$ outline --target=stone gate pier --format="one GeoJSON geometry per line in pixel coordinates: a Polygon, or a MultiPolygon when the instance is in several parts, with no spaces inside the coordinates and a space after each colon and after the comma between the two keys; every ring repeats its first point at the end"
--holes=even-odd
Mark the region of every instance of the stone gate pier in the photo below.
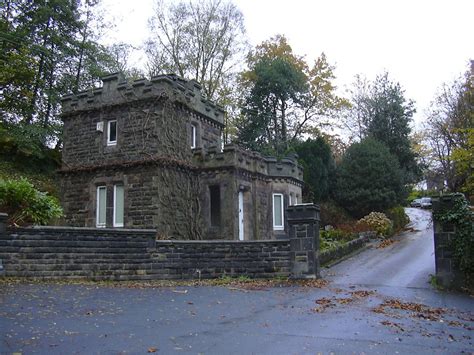
{"type": "Polygon", "coordinates": [[[313,204],[302,204],[288,207],[287,212],[287,218],[289,229],[290,251],[291,277],[296,279],[307,278],[320,278],[319,249],[319,235],[320,207],[313,204]]]}

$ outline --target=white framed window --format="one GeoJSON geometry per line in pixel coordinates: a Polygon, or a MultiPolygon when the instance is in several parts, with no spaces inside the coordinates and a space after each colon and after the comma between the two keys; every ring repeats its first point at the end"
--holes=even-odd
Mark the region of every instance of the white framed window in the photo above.
{"type": "Polygon", "coordinates": [[[197,137],[196,132],[197,130],[195,125],[193,124],[191,124],[191,147],[192,149],[196,148],[197,144],[196,135],[197,137]]]}
{"type": "Polygon", "coordinates": [[[124,186],[120,184],[116,184],[118,185],[114,185],[114,199],[113,222],[113,226],[116,227],[123,227],[124,225],[124,186]]]}
{"type": "Polygon", "coordinates": [[[112,146],[117,144],[117,122],[116,120],[112,120],[107,122],[107,144],[108,146],[112,146]]]}
{"type": "Polygon", "coordinates": [[[106,227],[106,207],[107,193],[106,186],[98,186],[97,189],[97,193],[96,214],[96,227],[102,228],[100,227],[106,227]]]}
{"type": "Polygon", "coordinates": [[[278,193],[274,193],[273,196],[273,230],[284,230],[284,213],[283,194],[278,193]]]}

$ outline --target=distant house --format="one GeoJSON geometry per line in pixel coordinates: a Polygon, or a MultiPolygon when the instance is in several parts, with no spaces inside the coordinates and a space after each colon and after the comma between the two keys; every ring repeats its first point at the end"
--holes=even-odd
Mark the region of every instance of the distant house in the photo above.
{"type": "Polygon", "coordinates": [[[231,145],[221,148],[224,117],[223,109],[201,96],[201,85],[194,81],[187,81],[174,75],[160,75],[149,80],[141,79],[129,83],[116,73],[103,78],[103,87],[64,97],[62,118],[64,123],[63,165],[61,171],[61,192],[66,222],[72,226],[119,228],[156,228],[160,237],[168,239],[234,239],[247,240],[280,238],[285,235],[285,210],[288,205],[301,203],[302,170],[293,156],[280,161],[231,145]]]}

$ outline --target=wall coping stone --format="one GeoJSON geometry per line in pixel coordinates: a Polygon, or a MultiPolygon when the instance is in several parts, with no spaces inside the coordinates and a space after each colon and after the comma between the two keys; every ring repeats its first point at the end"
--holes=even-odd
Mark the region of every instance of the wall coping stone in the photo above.
{"type": "Polygon", "coordinates": [[[96,232],[104,234],[110,233],[119,234],[131,234],[129,233],[138,234],[155,234],[158,232],[154,229],[142,229],[108,228],[79,227],[57,226],[32,226],[30,227],[16,227],[8,228],[8,232],[23,231],[49,231],[56,232],[65,231],[65,232],[69,231],[92,232],[96,232]]]}
{"type": "Polygon", "coordinates": [[[285,244],[289,243],[289,239],[280,239],[276,240],[251,240],[247,241],[233,240],[156,240],[156,244],[166,245],[177,244],[203,244],[201,245],[208,244],[234,244],[238,245],[249,244],[275,244],[273,243],[281,244],[285,244]]]}
{"type": "Polygon", "coordinates": [[[287,213],[287,220],[289,224],[297,224],[307,222],[312,222],[320,220],[320,206],[310,203],[305,204],[299,204],[290,206],[286,209],[287,213]]]}

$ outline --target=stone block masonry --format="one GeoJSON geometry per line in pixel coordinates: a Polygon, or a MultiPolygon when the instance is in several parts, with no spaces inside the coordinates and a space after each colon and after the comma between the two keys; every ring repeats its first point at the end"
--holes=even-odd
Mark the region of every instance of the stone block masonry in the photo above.
{"type": "Polygon", "coordinates": [[[342,247],[343,248],[319,255],[319,207],[312,205],[298,205],[289,207],[287,211],[290,239],[250,241],[220,240],[155,240],[161,234],[155,229],[121,229],[65,227],[42,227],[9,229],[5,227],[7,215],[0,213],[0,276],[51,279],[127,280],[182,279],[198,279],[245,276],[256,278],[290,277],[295,278],[319,278],[319,265],[340,257],[358,248],[366,242],[372,234],[368,233],[342,247]]]}
{"type": "Polygon", "coordinates": [[[319,276],[319,206],[309,205],[290,206],[287,211],[291,239],[250,241],[220,240],[208,240],[202,241],[156,240],[158,230],[150,229],[121,229],[66,227],[5,228],[6,217],[0,220],[0,258],[3,262],[5,276],[50,279],[135,280],[170,279],[196,279],[215,278],[223,276],[246,276],[254,278],[290,277],[297,278],[314,278],[319,276]]]}
{"type": "Polygon", "coordinates": [[[158,275],[157,279],[194,279],[217,278],[223,276],[239,276],[243,275],[256,278],[288,277],[291,270],[289,257],[290,249],[288,241],[276,240],[272,241],[250,241],[246,242],[234,241],[156,241],[156,249],[152,252],[153,268],[152,274],[158,275]]]}
{"type": "Polygon", "coordinates": [[[287,209],[289,230],[290,245],[291,249],[290,258],[292,267],[291,274],[293,278],[316,278],[320,276],[319,271],[320,267],[319,262],[319,214],[320,210],[318,206],[311,204],[305,204],[292,206],[287,209]]]}
{"type": "MultiPolygon", "coordinates": [[[[450,194],[433,199],[433,214],[434,236],[435,257],[436,277],[439,284],[444,287],[457,289],[466,286],[466,275],[461,271],[456,263],[454,253],[453,241],[457,238],[458,232],[457,228],[455,224],[441,221],[436,216],[440,213],[451,210],[458,199],[464,199],[463,194],[450,194]]],[[[474,220],[471,214],[471,223],[474,223],[474,220]]]]}
{"type": "Polygon", "coordinates": [[[216,278],[224,275],[235,276],[245,275],[254,278],[286,277],[290,274],[289,240],[240,242],[236,241],[156,241],[156,230],[127,230],[84,228],[39,227],[34,228],[8,229],[0,235],[0,258],[3,262],[4,276],[49,279],[131,280],[216,278]]]}
{"type": "Polygon", "coordinates": [[[119,230],[84,228],[44,227],[46,228],[33,228],[7,229],[6,233],[0,234],[0,254],[7,277],[19,277],[56,279],[91,279],[95,280],[116,279],[133,279],[138,275],[146,275],[147,270],[152,270],[152,258],[148,251],[151,246],[157,232],[153,230],[119,230]]]}

